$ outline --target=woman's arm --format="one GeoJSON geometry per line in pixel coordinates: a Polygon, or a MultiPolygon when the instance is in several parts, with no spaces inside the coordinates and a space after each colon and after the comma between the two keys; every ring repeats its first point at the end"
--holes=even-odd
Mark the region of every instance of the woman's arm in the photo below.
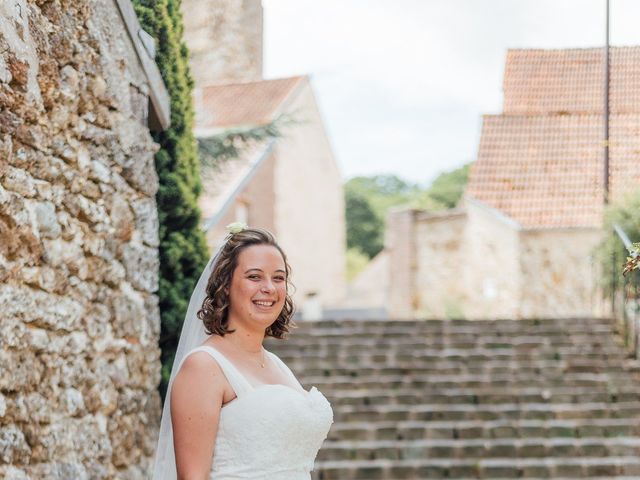
{"type": "Polygon", "coordinates": [[[204,352],[196,352],[187,357],[175,378],[171,390],[171,413],[178,480],[208,480],[211,471],[213,452],[223,398],[225,383],[224,375],[217,363],[211,356],[204,352]]]}

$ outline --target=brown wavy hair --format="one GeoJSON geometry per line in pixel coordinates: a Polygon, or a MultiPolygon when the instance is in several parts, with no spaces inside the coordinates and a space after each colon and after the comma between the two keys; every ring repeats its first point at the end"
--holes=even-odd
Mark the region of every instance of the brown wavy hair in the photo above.
{"type": "Polygon", "coordinates": [[[233,274],[236,268],[240,253],[245,249],[254,245],[269,245],[275,247],[281,254],[285,264],[286,282],[287,286],[285,300],[283,308],[276,320],[265,330],[265,335],[280,339],[284,338],[290,328],[295,327],[292,317],[295,310],[294,304],[289,294],[289,287],[293,287],[289,280],[291,269],[284,252],[277,242],[273,234],[266,229],[254,228],[248,228],[240,232],[228,235],[208,280],[205,297],[202,307],[197,313],[197,317],[203,321],[207,334],[213,334],[223,336],[227,333],[232,333],[236,330],[229,330],[228,320],[229,304],[229,291],[233,274]]]}

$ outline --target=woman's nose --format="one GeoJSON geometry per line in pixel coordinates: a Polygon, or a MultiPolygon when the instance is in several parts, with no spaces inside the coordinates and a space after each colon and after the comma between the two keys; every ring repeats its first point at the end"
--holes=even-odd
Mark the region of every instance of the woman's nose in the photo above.
{"type": "Polygon", "coordinates": [[[266,292],[270,292],[274,290],[274,284],[269,279],[262,284],[262,291],[266,292]]]}

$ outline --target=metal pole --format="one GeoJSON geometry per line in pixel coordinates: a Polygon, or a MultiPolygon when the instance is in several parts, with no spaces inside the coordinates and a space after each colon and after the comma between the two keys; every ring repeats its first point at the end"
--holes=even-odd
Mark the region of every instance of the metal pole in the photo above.
{"type": "Polygon", "coordinates": [[[604,131],[604,140],[603,144],[604,150],[604,169],[603,173],[604,179],[603,186],[604,184],[604,204],[609,204],[609,116],[609,83],[610,77],[609,32],[609,0],[606,0],[606,27],[604,57],[604,131]]]}

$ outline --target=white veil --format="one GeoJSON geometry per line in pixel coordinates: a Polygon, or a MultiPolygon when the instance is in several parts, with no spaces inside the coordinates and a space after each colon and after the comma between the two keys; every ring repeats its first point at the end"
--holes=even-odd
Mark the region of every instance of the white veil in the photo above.
{"type": "Polygon", "coordinates": [[[160,429],[154,465],[152,480],[175,480],[177,476],[170,409],[170,392],[173,381],[187,353],[203,343],[208,336],[205,330],[203,322],[197,318],[197,313],[201,308],[206,295],[206,289],[209,277],[224,245],[229,237],[226,237],[220,244],[216,252],[209,260],[197,283],[190,300],[180,336],[174,360],[163,409],[160,429]]]}

